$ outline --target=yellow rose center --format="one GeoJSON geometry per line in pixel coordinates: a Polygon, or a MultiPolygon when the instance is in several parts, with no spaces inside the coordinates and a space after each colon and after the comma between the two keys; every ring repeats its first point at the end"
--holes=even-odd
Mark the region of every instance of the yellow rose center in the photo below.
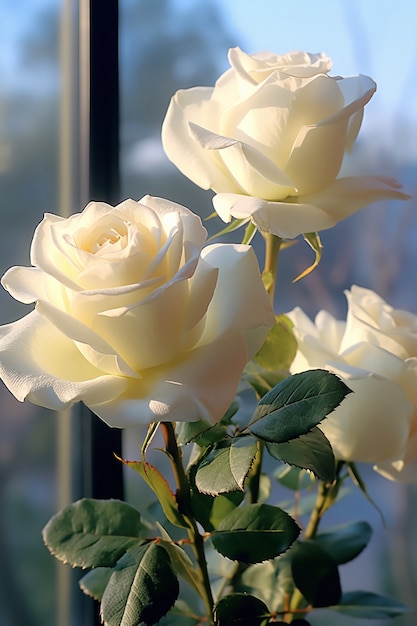
{"type": "Polygon", "coordinates": [[[100,250],[107,245],[113,245],[119,241],[124,235],[123,235],[113,228],[111,228],[107,231],[102,233],[99,237],[93,244],[90,251],[94,254],[100,250]]]}

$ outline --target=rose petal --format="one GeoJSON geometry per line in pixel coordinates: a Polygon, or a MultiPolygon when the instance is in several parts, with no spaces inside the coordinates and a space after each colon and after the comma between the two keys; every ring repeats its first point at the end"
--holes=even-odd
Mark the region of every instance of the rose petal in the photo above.
{"type": "Polygon", "coordinates": [[[391,458],[395,458],[402,453],[409,434],[409,423],[412,413],[412,407],[405,394],[398,384],[385,378],[370,376],[360,379],[347,379],[346,383],[353,393],[346,397],[340,406],[320,424],[320,428],[331,442],[336,458],[349,461],[375,463],[391,458]]]}
{"type": "Polygon", "coordinates": [[[410,196],[400,191],[401,185],[393,179],[384,177],[372,176],[357,176],[340,178],[336,180],[320,192],[299,197],[298,202],[308,204],[318,207],[329,214],[329,220],[331,220],[333,225],[367,205],[379,201],[391,199],[395,199],[408,200],[410,196]]]}
{"type": "Polygon", "coordinates": [[[48,303],[40,301],[37,305],[36,309],[39,314],[65,336],[77,344],[79,350],[92,365],[102,372],[118,376],[121,375],[129,376],[136,378],[138,375],[124,360],[114,349],[111,345],[104,340],[101,336],[75,318],[57,309],[48,303]]]}
{"type": "Polygon", "coordinates": [[[148,372],[149,378],[131,383],[123,397],[111,402],[89,405],[96,414],[110,425],[124,428],[154,421],[194,421],[200,419],[205,419],[213,423],[219,421],[226,411],[235,395],[242,370],[248,358],[244,339],[237,335],[229,335],[216,342],[201,347],[189,353],[185,359],[178,363],[173,363],[166,369],[148,372]]]}
{"type": "Polygon", "coordinates": [[[216,211],[223,221],[229,222],[232,216],[239,219],[250,219],[260,231],[271,233],[286,239],[292,239],[303,233],[320,231],[334,226],[335,220],[328,212],[312,204],[292,202],[277,202],[265,201],[260,198],[235,194],[226,194],[222,193],[213,197],[213,204],[216,211]]]}
{"type": "Polygon", "coordinates": [[[40,316],[37,311],[33,311],[18,321],[0,328],[0,375],[6,385],[19,401],[26,399],[50,409],[59,410],[81,400],[90,403],[115,399],[127,386],[127,379],[119,376],[109,376],[92,366],[80,353],[75,344],[40,316]]]}
{"type": "Polygon", "coordinates": [[[9,292],[12,297],[21,302],[26,304],[30,304],[41,298],[45,298],[44,279],[44,275],[38,268],[17,266],[9,269],[3,276],[1,280],[2,286],[9,292]]]}
{"type": "Polygon", "coordinates": [[[298,91],[296,97],[300,105],[295,105],[293,113],[295,120],[301,122],[297,136],[294,140],[294,144],[292,152],[285,167],[285,171],[295,182],[300,191],[300,195],[309,194],[326,187],[330,184],[339,172],[345,149],[350,117],[364,107],[375,92],[376,86],[372,80],[366,77],[356,77],[362,87],[360,96],[353,101],[348,101],[344,106],[338,107],[337,96],[343,101],[342,94],[339,88],[344,80],[337,81],[324,76],[318,76],[298,91]],[[305,116],[308,120],[310,106],[315,107],[315,100],[319,100],[315,123],[302,123],[305,116]],[[330,102],[334,100],[333,106],[323,106],[321,99],[326,97],[330,102]],[[302,102],[307,110],[302,116],[299,110],[302,102]],[[328,117],[317,119],[319,110],[328,117]]]}
{"type": "Polygon", "coordinates": [[[218,188],[226,188],[233,192],[238,190],[229,179],[221,160],[215,152],[207,151],[201,148],[190,134],[188,123],[197,120],[212,132],[216,132],[220,113],[216,113],[216,107],[210,100],[213,89],[200,87],[191,89],[178,91],[171,100],[162,128],[162,141],[164,149],[168,157],[180,170],[184,174],[203,189],[208,189],[212,186],[218,188]],[[180,128],[183,132],[178,132],[180,128]]]}
{"type": "Polygon", "coordinates": [[[200,341],[200,345],[208,343],[228,334],[239,332],[245,333],[248,346],[248,353],[250,359],[261,346],[269,329],[274,323],[275,317],[270,300],[261,280],[257,259],[252,247],[238,244],[213,244],[203,249],[202,258],[209,264],[220,269],[217,284],[212,301],[209,306],[205,329],[200,341]]]}
{"type": "Polygon", "coordinates": [[[412,355],[417,355],[417,316],[406,311],[394,309],[385,302],[382,298],[372,291],[353,285],[350,290],[345,291],[348,304],[347,327],[343,349],[347,349],[349,345],[363,341],[379,346],[404,359],[412,355]]]}
{"type": "MultiPolygon", "coordinates": [[[[221,158],[230,172],[230,176],[236,184],[240,191],[265,198],[281,199],[296,192],[294,185],[290,179],[271,161],[262,153],[250,145],[212,133],[194,124],[190,125],[190,131],[200,146],[207,150],[219,150],[221,158]]],[[[216,191],[221,191],[214,185],[210,185],[216,191]]],[[[231,189],[230,183],[225,189],[231,189]]]]}

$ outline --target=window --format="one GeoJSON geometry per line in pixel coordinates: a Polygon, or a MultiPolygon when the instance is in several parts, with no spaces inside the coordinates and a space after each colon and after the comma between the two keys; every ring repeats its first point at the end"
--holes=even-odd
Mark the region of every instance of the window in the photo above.
{"type": "MultiPolygon", "coordinates": [[[[417,8],[409,2],[400,13],[388,0],[377,3],[306,2],[280,4],[261,0],[241,4],[231,0],[211,0],[203,3],[184,0],[85,0],[21,0],[4,3],[0,28],[0,142],[0,274],[13,265],[30,265],[28,254],[33,231],[45,211],[66,214],[79,211],[90,198],[115,203],[128,196],[138,199],[147,193],[179,201],[206,218],[212,211],[210,196],[185,179],[165,157],[160,142],[160,127],[171,95],[179,88],[212,83],[227,66],[227,48],[239,45],[250,53],[262,48],[282,52],[296,48],[326,51],[335,61],[335,73],[368,73],[378,81],[378,94],[366,112],[358,153],[362,163],[400,179],[408,193],[415,194],[417,154],[415,148],[416,94],[413,68],[416,54],[413,31],[417,8]]],[[[98,618],[90,600],[84,598],[76,586],[77,574],[55,562],[41,543],[41,528],[64,503],[82,496],[119,497],[122,489],[122,470],[111,454],[120,447],[120,437],[82,408],[59,415],[16,400],[0,386],[0,622],[6,626],[91,626],[98,618]]],[[[284,257],[281,270],[287,278],[281,295],[283,311],[299,303],[311,315],[322,307],[343,315],[342,291],[353,283],[366,284],[397,305],[416,311],[415,279],[417,226],[414,205],[396,206],[388,204],[368,208],[322,236],[326,250],[323,265],[308,280],[292,285],[292,279],[312,261],[308,248],[298,245],[284,257]],[[375,231],[385,246],[377,246],[375,231]]],[[[360,572],[348,568],[347,577],[371,579],[376,589],[395,595],[411,606],[415,603],[411,581],[417,577],[415,553],[408,553],[404,537],[416,537],[410,523],[417,499],[414,487],[394,488],[373,478],[372,494],[396,528],[388,541],[375,511],[369,505],[369,518],[377,530],[370,564],[360,572]],[[393,573],[392,580],[379,577],[385,568],[393,573]],[[390,589],[399,580],[398,589],[390,589]]],[[[26,309],[0,290],[0,322],[4,324],[26,314],[26,309]]],[[[138,482],[126,482],[133,499],[137,498],[138,482]]],[[[363,498],[355,500],[363,512],[363,498]]]]}

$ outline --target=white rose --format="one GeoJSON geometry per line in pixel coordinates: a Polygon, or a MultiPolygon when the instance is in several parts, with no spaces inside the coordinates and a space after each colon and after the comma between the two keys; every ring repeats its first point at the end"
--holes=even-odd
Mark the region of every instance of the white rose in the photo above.
{"type": "Polygon", "coordinates": [[[202,418],[218,422],[233,399],[244,365],[259,348],[275,318],[261,279],[255,255],[249,246],[218,244],[202,248],[207,236],[200,219],[186,208],[165,200],[147,196],[139,202],[128,200],[115,207],[102,203],[90,203],[83,212],[66,219],[48,213],[35,231],[31,249],[32,268],[13,267],[3,276],[2,285],[17,299],[25,303],[37,302],[35,310],[16,322],[0,328],[0,375],[15,397],[53,409],[59,409],[81,400],[111,426],[124,427],[159,420],[194,420],[202,418]]]}
{"type": "Polygon", "coordinates": [[[294,330],[298,343],[298,351],[291,367],[293,373],[315,368],[323,368],[339,375],[353,391],[343,402],[320,426],[332,444],[336,457],[348,461],[373,463],[377,471],[388,478],[403,481],[417,481],[417,316],[393,308],[372,291],[355,286],[346,293],[348,303],[347,321],[338,321],[325,311],[318,312],[314,324],[298,307],[288,314],[294,325],[294,330]]]}
{"type": "Polygon", "coordinates": [[[364,206],[381,199],[409,197],[398,191],[399,184],[391,179],[369,176],[337,178],[345,152],[351,149],[360,128],[364,107],[377,88],[372,79],[362,75],[346,78],[327,76],[332,64],[326,55],[297,52],[279,56],[268,53],[246,54],[237,47],[229,51],[230,69],[219,78],[214,88],[200,87],[178,91],[171,100],[162,129],[162,140],[167,156],[185,175],[202,188],[212,188],[217,194],[213,200],[215,210],[226,223],[233,217],[246,220],[251,219],[258,229],[286,238],[293,238],[302,233],[314,232],[329,228],[364,206]]]}

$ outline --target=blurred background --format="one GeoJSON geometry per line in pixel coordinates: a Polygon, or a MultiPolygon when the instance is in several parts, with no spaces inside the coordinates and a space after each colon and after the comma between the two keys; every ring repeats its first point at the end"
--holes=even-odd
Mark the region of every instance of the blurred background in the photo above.
{"type": "MultiPolygon", "coordinates": [[[[210,193],[200,190],[176,171],[163,154],[159,132],[170,97],[179,88],[212,84],[227,67],[227,50],[235,45],[250,53],[265,49],[281,54],[295,49],[326,53],[334,60],[334,75],[368,74],[378,83],[378,91],[369,104],[354,152],[343,168],[354,175],[369,172],[396,177],[411,195],[417,196],[417,82],[415,77],[417,4],[404,0],[394,3],[390,0],[299,0],[293,3],[271,0],[119,0],[121,198],[139,199],[149,192],[184,204],[205,218],[212,212],[210,193]]],[[[75,140],[63,122],[79,94],[69,88],[68,73],[78,73],[77,30],[84,1],[54,0],[2,0],[0,7],[0,275],[13,265],[29,265],[29,250],[33,231],[45,212],[79,212],[84,206],[71,205],[71,163],[65,162],[65,145],[75,140]]],[[[76,451],[68,449],[59,432],[59,420],[69,418],[26,404],[19,404],[2,385],[0,389],[0,623],[4,626],[79,626],[83,623],[73,608],[58,602],[58,565],[43,546],[40,530],[65,501],[65,486],[60,485],[62,457],[76,451]]],[[[282,255],[278,309],[282,313],[298,304],[312,316],[322,307],[341,317],[346,314],[343,290],[355,283],[375,290],[393,305],[417,312],[417,221],[416,201],[379,203],[365,209],[323,234],[323,261],[314,273],[294,285],[292,280],[313,261],[311,250],[301,241],[282,255]]],[[[360,493],[354,493],[332,513],[332,523],[366,518],[374,528],[373,542],[355,562],[342,569],[345,590],[364,589],[392,595],[417,610],[417,528],[413,522],[417,509],[417,488],[390,483],[364,469],[370,494],[386,516],[386,529],[377,511],[360,493]]],[[[4,324],[24,315],[28,310],[2,291],[0,295],[0,324],[4,324]]],[[[410,626],[416,623],[416,614],[391,620],[394,626],[410,626]]],[[[352,623],[338,616],[321,617],[311,623],[352,623]]],[[[206,225],[219,231],[220,223],[214,219],[206,225]]]]}

